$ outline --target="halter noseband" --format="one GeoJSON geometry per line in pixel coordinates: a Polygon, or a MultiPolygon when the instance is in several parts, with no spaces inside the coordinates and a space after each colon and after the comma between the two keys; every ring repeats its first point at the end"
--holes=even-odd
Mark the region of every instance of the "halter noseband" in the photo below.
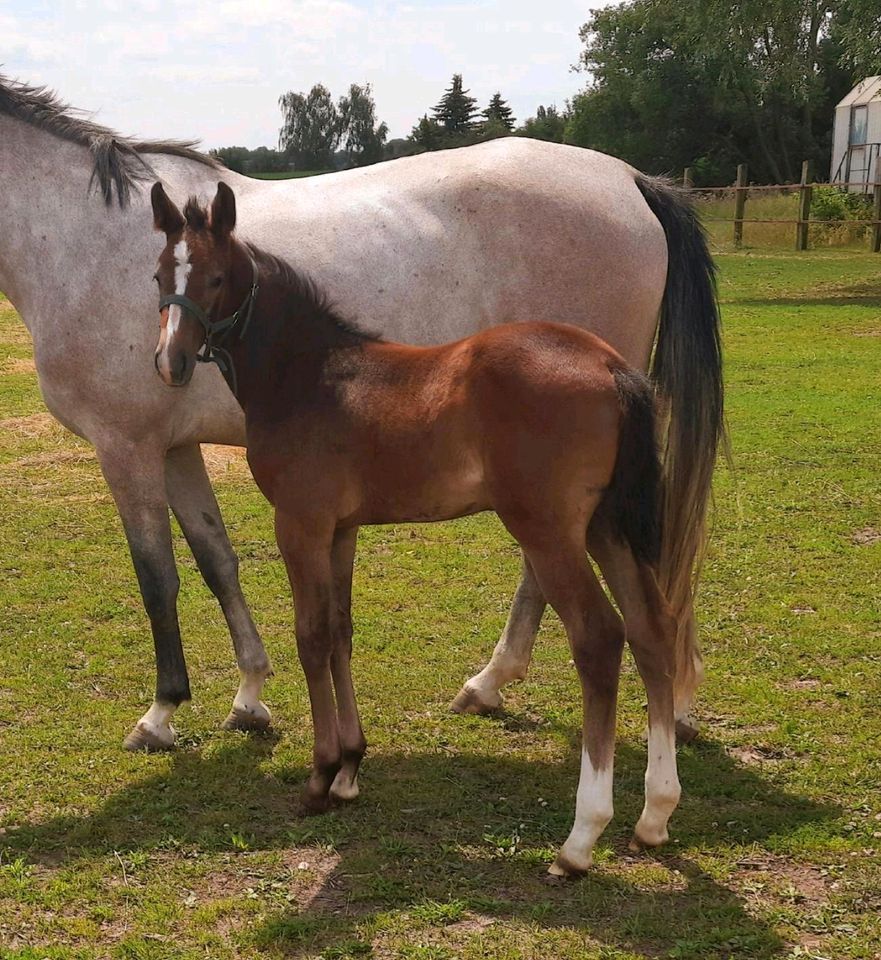
{"type": "Polygon", "coordinates": [[[243,339],[250,322],[259,288],[257,265],[253,257],[249,257],[252,268],[252,284],[241,305],[234,313],[218,321],[212,321],[201,307],[194,301],[182,294],[170,294],[160,299],[159,308],[160,312],[174,303],[197,318],[206,331],[206,338],[200,353],[196,353],[196,360],[205,363],[216,363],[234,394],[237,394],[237,381],[230,353],[214,340],[216,336],[223,340],[241,323],[238,333],[238,340],[243,339]]]}

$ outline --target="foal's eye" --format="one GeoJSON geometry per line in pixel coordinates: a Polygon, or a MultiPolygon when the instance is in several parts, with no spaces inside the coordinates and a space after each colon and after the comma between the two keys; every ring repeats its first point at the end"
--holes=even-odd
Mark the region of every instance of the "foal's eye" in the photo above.
{"type": "Polygon", "coordinates": [[[223,280],[223,276],[218,276],[213,278],[210,282],[209,286],[212,288],[218,288],[222,284],[223,280]]]}
{"type": "Polygon", "coordinates": [[[158,274],[154,274],[152,279],[153,279],[154,282],[159,283],[159,278],[158,274]]]}

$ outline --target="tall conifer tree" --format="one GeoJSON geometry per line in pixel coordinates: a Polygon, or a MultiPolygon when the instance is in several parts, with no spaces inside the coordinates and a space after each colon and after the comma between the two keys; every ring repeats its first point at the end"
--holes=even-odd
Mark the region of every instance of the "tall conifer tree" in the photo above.
{"type": "Polygon", "coordinates": [[[463,133],[468,131],[472,128],[474,119],[478,114],[475,98],[469,96],[469,91],[463,89],[462,74],[455,74],[452,79],[451,87],[447,89],[440,101],[435,107],[433,111],[436,121],[449,133],[463,133]]]}
{"type": "Polygon", "coordinates": [[[497,123],[503,125],[508,131],[513,131],[516,122],[511,108],[507,102],[503,99],[500,92],[496,92],[492,97],[486,110],[483,111],[483,115],[486,119],[488,123],[497,123]]]}

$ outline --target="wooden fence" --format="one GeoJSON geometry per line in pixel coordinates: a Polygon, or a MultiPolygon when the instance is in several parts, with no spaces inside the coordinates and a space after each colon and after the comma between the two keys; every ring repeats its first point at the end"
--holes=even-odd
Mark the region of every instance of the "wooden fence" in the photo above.
{"type": "Polygon", "coordinates": [[[733,223],[733,240],[736,247],[742,246],[744,223],[781,223],[793,225],[796,250],[808,249],[809,229],[811,224],[835,225],[840,224],[871,226],[871,251],[881,253],[881,182],[875,183],[873,189],[873,213],[871,219],[849,219],[811,220],[811,209],[813,190],[819,186],[832,186],[844,189],[858,185],[865,190],[865,183],[853,184],[846,183],[824,184],[811,182],[811,167],[809,161],[803,161],[801,179],[799,184],[771,185],[749,185],[747,164],[738,165],[735,184],[729,187],[694,188],[691,168],[685,168],[682,184],[688,189],[700,194],[734,193],[734,217],[729,218],[717,217],[706,218],[705,222],[733,223]],[[752,192],[775,191],[779,193],[798,192],[798,216],[794,218],[747,218],[745,214],[747,201],[752,192]]]}

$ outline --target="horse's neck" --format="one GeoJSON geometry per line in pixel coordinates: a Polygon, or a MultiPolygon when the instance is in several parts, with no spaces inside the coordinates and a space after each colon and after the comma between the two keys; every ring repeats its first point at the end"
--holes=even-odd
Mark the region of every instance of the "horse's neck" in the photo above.
{"type": "MultiPolygon", "coordinates": [[[[108,207],[92,183],[93,157],[88,149],[0,113],[0,170],[4,171],[0,199],[0,289],[12,300],[35,339],[53,337],[66,323],[95,324],[142,322],[130,314],[143,302],[145,308],[152,293],[149,282],[150,270],[163,242],[152,230],[148,197],[144,189],[132,191],[131,205],[121,210],[116,201],[108,207]]],[[[212,169],[181,158],[149,155],[149,162],[178,195],[205,189],[206,180],[217,179],[212,169]]]]}
{"type": "MultiPolygon", "coordinates": [[[[311,392],[333,375],[334,365],[329,362],[341,348],[357,345],[361,338],[338,327],[333,318],[317,308],[311,300],[276,276],[263,273],[260,278],[260,289],[246,338],[235,342],[230,350],[239,386],[239,400],[246,412],[249,404],[271,402],[282,393],[290,400],[296,398],[309,403],[311,392]]],[[[240,297],[233,297],[240,303],[246,291],[243,287],[240,297]]]]}

